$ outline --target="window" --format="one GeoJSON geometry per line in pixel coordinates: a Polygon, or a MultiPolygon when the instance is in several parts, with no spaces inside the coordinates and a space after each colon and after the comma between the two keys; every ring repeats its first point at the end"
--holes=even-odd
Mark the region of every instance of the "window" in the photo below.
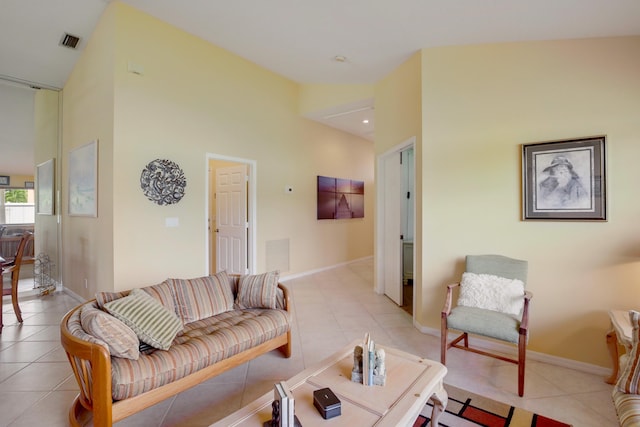
{"type": "Polygon", "coordinates": [[[0,224],[33,224],[35,221],[35,191],[32,189],[0,189],[0,224]]]}

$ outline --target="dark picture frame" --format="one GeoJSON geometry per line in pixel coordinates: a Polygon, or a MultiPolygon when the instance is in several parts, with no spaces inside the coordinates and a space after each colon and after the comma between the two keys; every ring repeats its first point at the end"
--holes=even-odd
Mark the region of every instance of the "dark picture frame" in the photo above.
{"type": "Polygon", "coordinates": [[[581,138],[526,144],[522,145],[522,160],[523,188],[522,195],[524,220],[571,220],[606,221],[606,136],[595,136],[581,138]]]}
{"type": "Polygon", "coordinates": [[[0,176],[0,186],[9,186],[10,184],[10,176],[0,176]]]}
{"type": "Polygon", "coordinates": [[[364,181],[322,176],[317,176],[317,220],[330,219],[341,219],[364,218],[364,181]]]}

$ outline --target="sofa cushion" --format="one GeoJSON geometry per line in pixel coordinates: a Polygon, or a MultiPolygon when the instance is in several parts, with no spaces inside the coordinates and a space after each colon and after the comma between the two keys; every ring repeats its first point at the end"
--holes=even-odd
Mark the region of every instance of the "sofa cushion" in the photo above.
{"type": "Polygon", "coordinates": [[[182,279],[169,279],[173,282],[176,296],[177,310],[184,324],[186,324],[222,313],[233,309],[233,296],[229,278],[225,270],[214,275],[186,280],[182,279]]]}
{"type": "Polygon", "coordinates": [[[521,280],[515,279],[510,279],[488,274],[478,274],[465,272],[462,276],[458,305],[469,307],[474,307],[501,312],[506,314],[519,315],[523,309],[524,301],[524,284],[521,280]]]}
{"type": "Polygon", "coordinates": [[[624,393],[635,394],[639,394],[640,386],[640,351],[639,346],[640,316],[640,312],[632,310],[629,313],[630,322],[632,329],[631,340],[632,344],[632,348],[628,356],[622,372],[617,382],[616,386],[618,390],[624,393]]]}
{"type": "Polygon", "coordinates": [[[185,325],[183,334],[177,337],[168,351],[155,351],[149,354],[141,354],[137,361],[121,358],[112,358],[112,392],[114,400],[126,399],[177,380],[208,366],[284,334],[290,330],[290,318],[288,312],[281,310],[270,310],[252,309],[250,310],[233,310],[185,325]]]}
{"type": "Polygon", "coordinates": [[[238,296],[236,302],[241,309],[254,308],[263,308],[276,309],[276,292],[278,285],[279,274],[278,270],[258,275],[246,275],[240,277],[238,285],[238,296]]]}
{"type": "Polygon", "coordinates": [[[84,305],[81,310],[81,324],[83,329],[91,335],[101,340],[107,344],[111,356],[137,360],[139,356],[139,340],[134,331],[120,320],[113,316],[101,310],[90,305],[84,305]]]}
{"type": "Polygon", "coordinates": [[[128,296],[109,302],[105,304],[105,310],[122,321],[134,331],[140,340],[157,348],[167,350],[171,345],[171,343],[183,326],[182,322],[176,314],[165,307],[157,300],[141,289],[133,289],[128,296]]]}

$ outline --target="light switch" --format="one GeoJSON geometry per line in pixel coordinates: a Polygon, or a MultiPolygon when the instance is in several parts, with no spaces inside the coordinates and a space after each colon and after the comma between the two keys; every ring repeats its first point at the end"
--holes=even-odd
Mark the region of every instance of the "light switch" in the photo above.
{"type": "Polygon", "coordinates": [[[165,226],[168,227],[178,227],[179,225],[179,218],[175,217],[167,217],[165,220],[165,226]]]}

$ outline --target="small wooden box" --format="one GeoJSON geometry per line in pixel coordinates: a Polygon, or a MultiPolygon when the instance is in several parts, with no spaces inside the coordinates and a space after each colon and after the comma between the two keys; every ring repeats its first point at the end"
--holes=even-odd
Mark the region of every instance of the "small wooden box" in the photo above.
{"type": "Polygon", "coordinates": [[[314,405],[324,419],[329,419],[341,415],[341,403],[340,401],[331,390],[330,388],[325,388],[317,390],[313,391],[314,401],[314,405]]]}

